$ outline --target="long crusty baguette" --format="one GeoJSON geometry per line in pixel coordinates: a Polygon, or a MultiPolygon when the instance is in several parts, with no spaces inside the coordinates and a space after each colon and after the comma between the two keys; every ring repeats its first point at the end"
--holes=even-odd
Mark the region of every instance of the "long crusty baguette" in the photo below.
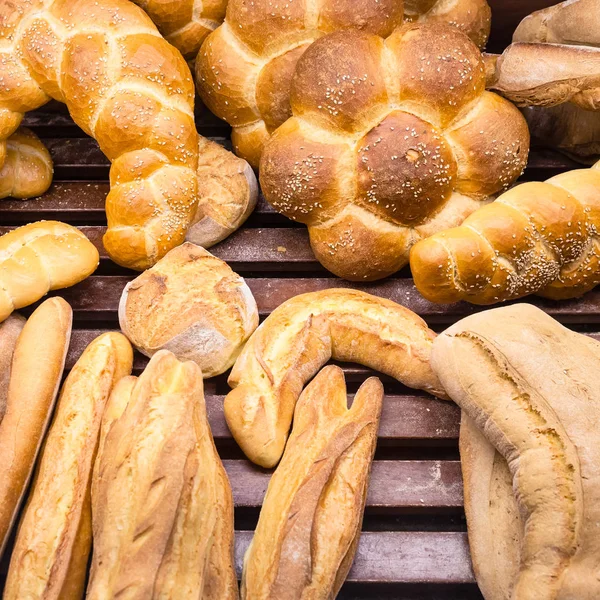
{"type": "Polygon", "coordinates": [[[106,333],[95,339],[86,349],[67,378],[62,389],[55,416],[44,445],[30,496],[20,523],[11,559],[3,600],[18,600],[24,598],[43,600],[68,598],[75,600],[83,595],[92,536],[91,527],[90,492],[93,462],[96,454],[101,420],[107,400],[115,383],[131,371],[133,356],[132,348],[126,338],[118,333],[106,333]]]}
{"type": "MultiPolygon", "coordinates": [[[[6,392],[0,391],[0,397],[4,395],[4,409],[0,415],[0,556],[4,549],[33,470],[35,461],[49,421],[60,383],[70,339],[72,319],[72,309],[62,298],[51,298],[42,303],[32,314],[24,325],[17,316],[12,316],[0,326],[4,335],[7,328],[22,328],[14,345],[3,335],[1,350],[5,370],[7,354],[11,354],[10,375],[6,392]]],[[[14,339],[14,332],[10,337],[14,339]]]]}
{"type": "Polygon", "coordinates": [[[343,372],[339,367],[330,366],[324,368],[307,387],[299,398],[294,415],[294,425],[281,462],[270,480],[254,537],[245,555],[242,582],[242,599],[279,600],[285,598],[323,600],[335,598],[351,566],[358,543],[383,399],[383,387],[378,379],[372,378],[366,381],[357,392],[351,408],[347,407],[346,389],[343,372]]]}
{"type": "Polygon", "coordinates": [[[49,152],[36,135],[26,128],[20,128],[6,141],[6,155],[0,171],[0,199],[5,197],[28,198],[41,195],[48,189],[52,181],[53,165],[49,152]]]}
{"type": "Polygon", "coordinates": [[[168,350],[156,353],[139,379],[131,378],[120,383],[112,394],[103,421],[99,452],[95,467],[96,481],[92,489],[94,549],[87,599],[96,600],[125,596],[129,599],[225,600],[237,598],[237,585],[233,564],[233,503],[228,480],[215,448],[206,415],[201,371],[194,362],[180,362],[168,350]]]}
{"type": "Polygon", "coordinates": [[[71,226],[57,221],[41,221],[15,229],[0,237],[0,322],[4,320],[15,310],[33,303],[41,298],[50,291],[74,285],[87,277],[97,268],[99,261],[98,251],[82,232],[71,226]]]}
{"type": "MultiPolygon", "coordinates": [[[[491,456],[466,478],[468,515],[476,520],[470,520],[469,535],[473,539],[474,565],[488,564],[478,575],[492,572],[500,579],[511,575],[504,556],[496,574],[490,549],[506,547],[514,557],[515,544],[520,548],[517,578],[510,582],[510,600],[591,600],[600,597],[600,581],[597,576],[600,541],[597,530],[600,519],[600,445],[596,443],[600,432],[600,344],[589,337],[569,331],[540,310],[528,304],[518,304],[472,315],[451,327],[436,339],[432,355],[432,366],[447,391],[507,462],[520,512],[524,520],[524,535],[520,545],[514,539],[515,526],[503,527],[502,507],[489,508],[484,499],[489,493],[494,460],[491,456]],[[493,544],[485,541],[492,533],[486,522],[491,523],[498,538],[493,544]],[[475,487],[482,491],[475,506],[475,487]]],[[[497,482],[496,496],[502,496],[508,483],[497,482]]],[[[484,580],[482,588],[497,585],[484,580]]]]}
{"type": "Polygon", "coordinates": [[[353,289],[330,289],[296,296],[280,305],[252,335],[235,363],[228,381],[233,390],[227,395],[224,405],[225,414],[230,430],[249,459],[264,467],[273,467],[280,459],[286,442],[296,402],[305,384],[330,358],[363,364],[391,376],[407,385],[445,398],[444,391],[430,367],[429,360],[434,334],[418,316],[394,302],[353,289]]]}
{"type": "Polygon", "coordinates": [[[4,322],[0,323],[0,424],[6,412],[12,361],[18,338],[25,324],[26,320],[22,316],[15,313],[8,317],[4,322]]]}
{"type": "Polygon", "coordinates": [[[439,233],[416,244],[411,251],[410,262],[415,284],[423,296],[434,302],[446,303],[464,300],[477,304],[489,304],[535,294],[554,299],[565,299],[580,296],[600,283],[600,162],[592,168],[563,173],[544,182],[528,182],[515,187],[467,218],[462,226],[439,233]]]}

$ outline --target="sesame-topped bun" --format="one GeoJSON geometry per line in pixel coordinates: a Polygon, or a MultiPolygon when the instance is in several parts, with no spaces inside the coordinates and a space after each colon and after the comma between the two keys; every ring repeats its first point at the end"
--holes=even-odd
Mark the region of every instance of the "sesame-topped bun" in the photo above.
{"type": "Polygon", "coordinates": [[[519,298],[532,293],[556,300],[578,297],[600,283],[600,162],[595,167],[563,173],[543,182],[528,182],[515,187],[467,218],[462,226],[439,233],[416,244],[411,251],[410,262],[416,286],[428,300],[445,303],[463,300],[482,305],[519,298]]]}
{"type": "Polygon", "coordinates": [[[275,130],[291,116],[290,95],[291,82],[297,62],[309,45],[325,34],[350,28],[385,37],[405,21],[420,22],[441,22],[452,25],[465,33],[480,47],[484,46],[490,31],[491,10],[486,0],[362,0],[322,0],[315,2],[264,0],[228,0],[225,22],[206,38],[196,61],[196,82],[199,94],[210,110],[233,126],[232,139],[236,153],[258,168],[263,147],[275,130]]]}
{"type": "Polygon", "coordinates": [[[485,75],[482,57],[474,43],[457,29],[441,24],[404,24],[385,39],[378,36],[350,30],[330,34],[316,41],[300,58],[292,83],[291,102],[293,116],[279,128],[266,146],[261,162],[261,184],[266,198],[280,213],[308,225],[312,248],[322,264],[336,275],[353,280],[373,280],[392,274],[407,263],[409,250],[416,241],[443,229],[459,225],[467,216],[518,178],[528,159],[529,135],[524,118],[512,104],[485,89],[485,75]]]}

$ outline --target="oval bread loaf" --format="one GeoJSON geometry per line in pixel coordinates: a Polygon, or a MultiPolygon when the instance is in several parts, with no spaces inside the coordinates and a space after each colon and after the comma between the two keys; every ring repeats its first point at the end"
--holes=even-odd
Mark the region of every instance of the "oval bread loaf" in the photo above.
{"type": "Polygon", "coordinates": [[[15,310],[33,303],[41,298],[50,291],[73,285],[88,277],[97,268],[99,261],[98,251],[85,235],[75,227],[57,221],[40,221],[16,229],[0,237],[0,321],[4,320],[15,310]]]}
{"type": "Polygon", "coordinates": [[[190,360],[199,365],[205,378],[216,376],[231,367],[245,342],[258,325],[258,313],[256,303],[249,288],[241,277],[232,271],[228,265],[202,248],[190,243],[185,243],[171,251],[152,268],[143,273],[125,287],[119,305],[119,321],[122,330],[140,352],[150,357],[160,349],[171,350],[180,360],[190,360]]]}

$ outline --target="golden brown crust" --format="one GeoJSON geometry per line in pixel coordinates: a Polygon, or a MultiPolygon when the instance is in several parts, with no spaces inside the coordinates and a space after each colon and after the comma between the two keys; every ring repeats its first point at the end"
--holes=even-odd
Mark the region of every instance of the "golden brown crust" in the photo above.
{"type": "Polygon", "coordinates": [[[234,600],[237,596],[237,583],[233,566],[233,502],[226,474],[216,452],[206,417],[201,371],[193,362],[180,363],[169,351],[159,351],[139,379],[126,382],[113,394],[108,409],[110,413],[103,422],[102,445],[96,464],[97,481],[93,489],[94,552],[87,597],[92,600],[118,596],[126,590],[129,598],[213,599],[234,600]]]}
{"type": "Polygon", "coordinates": [[[20,199],[38,196],[46,192],[52,182],[53,168],[52,160],[47,149],[35,134],[26,128],[20,128],[6,140],[6,156],[0,171],[0,198],[11,197],[20,199]]]}
{"type": "Polygon", "coordinates": [[[4,322],[0,323],[0,425],[6,412],[7,407],[8,391],[11,373],[11,367],[14,353],[18,338],[26,322],[25,318],[18,314],[12,313],[4,322]]]}
{"type": "Polygon", "coordinates": [[[351,566],[359,537],[383,399],[383,387],[378,379],[372,378],[366,381],[357,392],[351,408],[347,407],[346,388],[343,373],[339,367],[330,366],[324,368],[302,393],[295,408],[294,426],[280,464],[270,480],[253,540],[245,556],[242,580],[242,598],[280,599],[285,598],[335,598],[351,566]]]}
{"type": "Polygon", "coordinates": [[[471,211],[507,187],[522,173],[529,151],[529,135],[525,120],[515,107],[500,97],[485,90],[485,72],[480,52],[464,34],[446,24],[403,25],[385,39],[359,31],[346,30],[321,37],[300,57],[292,83],[291,102],[293,116],[276,131],[266,146],[261,159],[260,182],[267,201],[286,216],[307,224],[314,252],[324,266],[338,276],[353,280],[373,280],[392,274],[407,263],[410,247],[425,235],[459,225],[468,213],[461,197],[471,198],[471,211]]]}
{"type": "Polygon", "coordinates": [[[148,357],[162,349],[171,350],[180,360],[191,360],[197,364],[206,378],[221,374],[233,365],[243,345],[258,325],[258,312],[255,300],[245,281],[224,262],[198,246],[187,242],[171,251],[153,267],[126,285],[119,306],[119,319],[122,330],[136,347],[148,357]]]}
{"type": "MultiPolygon", "coordinates": [[[[2,333],[16,325],[21,330],[11,353],[10,378],[6,392],[3,416],[0,420],[0,518],[0,556],[3,551],[32,473],[37,455],[50,419],[61,379],[71,334],[72,310],[62,298],[51,298],[42,303],[24,324],[15,314],[2,324],[2,333]]],[[[3,354],[9,350],[8,341],[3,335],[3,354]]]]}
{"type": "Polygon", "coordinates": [[[16,229],[0,237],[0,322],[4,320],[15,310],[33,303],[41,298],[50,291],[74,285],[89,276],[97,268],[99,261],[99,254],[94,246],[81,231],[69,225],[54,221],[40,221],[16,229]]]}
{"type": "Polygon", "coordinates": [[[286,442],[296,402],[306,382],[331,358],[363,364],[393,377],[411,387],[422,389],[441,397],[446,397],[429,364],[430,352],[435,335],[417,315],[396,303],[352,289],[331,289],[297,296],[285,302],[272,313],[250,338],[236,362],[228,381],[233,390],[225,398],[225,416],[233,436],[249,458],[264,467],[273,467],[280,459],[286,442]]]}
{"type": "Polygon", "coordinates": [[[468,217],[460,227],[441,232],[416,244],[410,252],[411,268],[417,289],[429,300],[443,303],[464,300],[477,304],[489,304],[521,297],[534,293],[554,299],[575,298],[600,284],[600,170],[594,168],[567,172],[554,177],[545,182],[529,182],[515,187],[468,217]]]}
{"type": "MultiPolygon", "coordinates": [[[[396,0],[325,0],[316,4],[293,2],[276,3],[268,0],[229,0],[225,22],[207,37],[196,62],[196,80],[199,92],[206,105],[215,113],[233,126],[234,148],[254,167],[258,167],[263,147],[270,136],[290,115],[289,93],[291,79],[296,63],[307,47],[321,36],[338,30],[354,28],[385,38],[404,21],[403,3],[396,0]]],[[[411,20],[451,23],[461,29],[479,44],[484,45],[489,33],[490,8],[485,0],[435,0],[431,2],[405,2],[407,19],[411,20]]]]}
{"type": "MultiPolygon", "coordinates": [[[[600,449],[592,441],[597,433],[600,420],[597,374],[600,369],[600,343],[583,335],[569,331],[540,310],[528,304],[518,304],[470,316],[450,328],[436,339],[432,356],[432,366],[448,392],[508,463],[520,512],[524,520],[524,535],[520,550],[520,564],[517,577],[512,586],[511,598],[522,600],[565,600],[573,598],[588,600],[598,597],[600,590],[596,567],[600,543],[594,527],[600,515],[598,476],[600,449]]],[[[514,545],[514,541],[502,539],[515,529],[497,528],[500,544],[514,545]]],[[[491,531],[475,527],[469,536],[489,536],[491,531]]],[[[476,485],[484,485],[490,469],[477,475],[476,485]]],[[[485,516],[486,505],[480,505],[482,516],[500,524],[493,512],[485,516]]]]}
{"type": "Polygon", "coordinates": [[[108,333],[95,339],[86,349],[65,381],[50,430],[45,441],[30,496],[19,526],[3,598],[14,600],[25,597],[33,597],[41,599],[79,598],[83,595],[91,537],[90,486],[102,415],[111,390],[116,382],[131,371],[133,354],[130,344],[122,334],[108,333]]]}

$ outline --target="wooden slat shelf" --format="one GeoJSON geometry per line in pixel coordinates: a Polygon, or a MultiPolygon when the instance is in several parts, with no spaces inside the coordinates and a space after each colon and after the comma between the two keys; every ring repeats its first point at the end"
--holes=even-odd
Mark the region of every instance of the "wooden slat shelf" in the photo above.
{"type": "MultiPolygon", "coordinates": [[[[366,507],[366,519],[354,566],[339,598],[349,600],[383,599],[424,600],[481,600],[471,569],[462,505],[463,493],[457,447],[461,414],[457,406],[405,387],[388,377],[379,375],[387,388],[366,507]]],[[[103,207],[108,190],[109,163],[93,140],[74,124],[63,105],[53,102],[26,116],[23,124],[33,129],[49,147],[55,166],[54,184],[43,197],[24,201],[8,199],[0,202],[0,235],[17,226],[41,219],[57,219],[80,227],[100,250],[101,263],[96,274],[75,287],[57,292],[72,305],[76,319],[65,370],[70,370],[87,344],[105,330],[118,328],[117,307],[123,288],[136,274],[111,263],[100,243],[107,223],[103,207]]],[[[415,288],[408,268],[381,282],[357,284],[336,279],[319,265],[310,248],[306,228],[279,215],[260,195],[257,208],[243,228],[210,250],[243,275],[254,293],[262,320],[284,301],[300,293],[336,287],[355,287],[398,302],[422,316],[437,331],[476,311],[485,309],[464,303],[441,306],[425,301],[415,288]]],[[[234,443],[223,415],[223,400],[228,388],[226,374],[204,382],[209,422],[232,484],[236,513],[236,558],[238,573],[271,473],[249,463],[234,443]]],[[[526,298],[563,323],[600,340],[600,288],[579,299],[558,303],[534,297],[526,298]]],[[[501,53],[519,21],[533,10],[556,3],[552,0],[492,0],[493,28],[488,50],[501,53]]],[[[581,166],[551,150],[534,147],[522,180],[542,180],[563,171],[581,166]]],[[[230,128],[197,103],[196,120],[199,132],[230,148],[230,128]]],[[[342,364],[351,393],[374,372],[359,365],[342,364]]],[[[149,359],[136,352],[133,372],[139,375],[149,359]]],[[[0,566],[0,590],[2,581],[6,564],[0,566]]],[[[22,311],[29,315],[33,306],[22,311]]]]}

